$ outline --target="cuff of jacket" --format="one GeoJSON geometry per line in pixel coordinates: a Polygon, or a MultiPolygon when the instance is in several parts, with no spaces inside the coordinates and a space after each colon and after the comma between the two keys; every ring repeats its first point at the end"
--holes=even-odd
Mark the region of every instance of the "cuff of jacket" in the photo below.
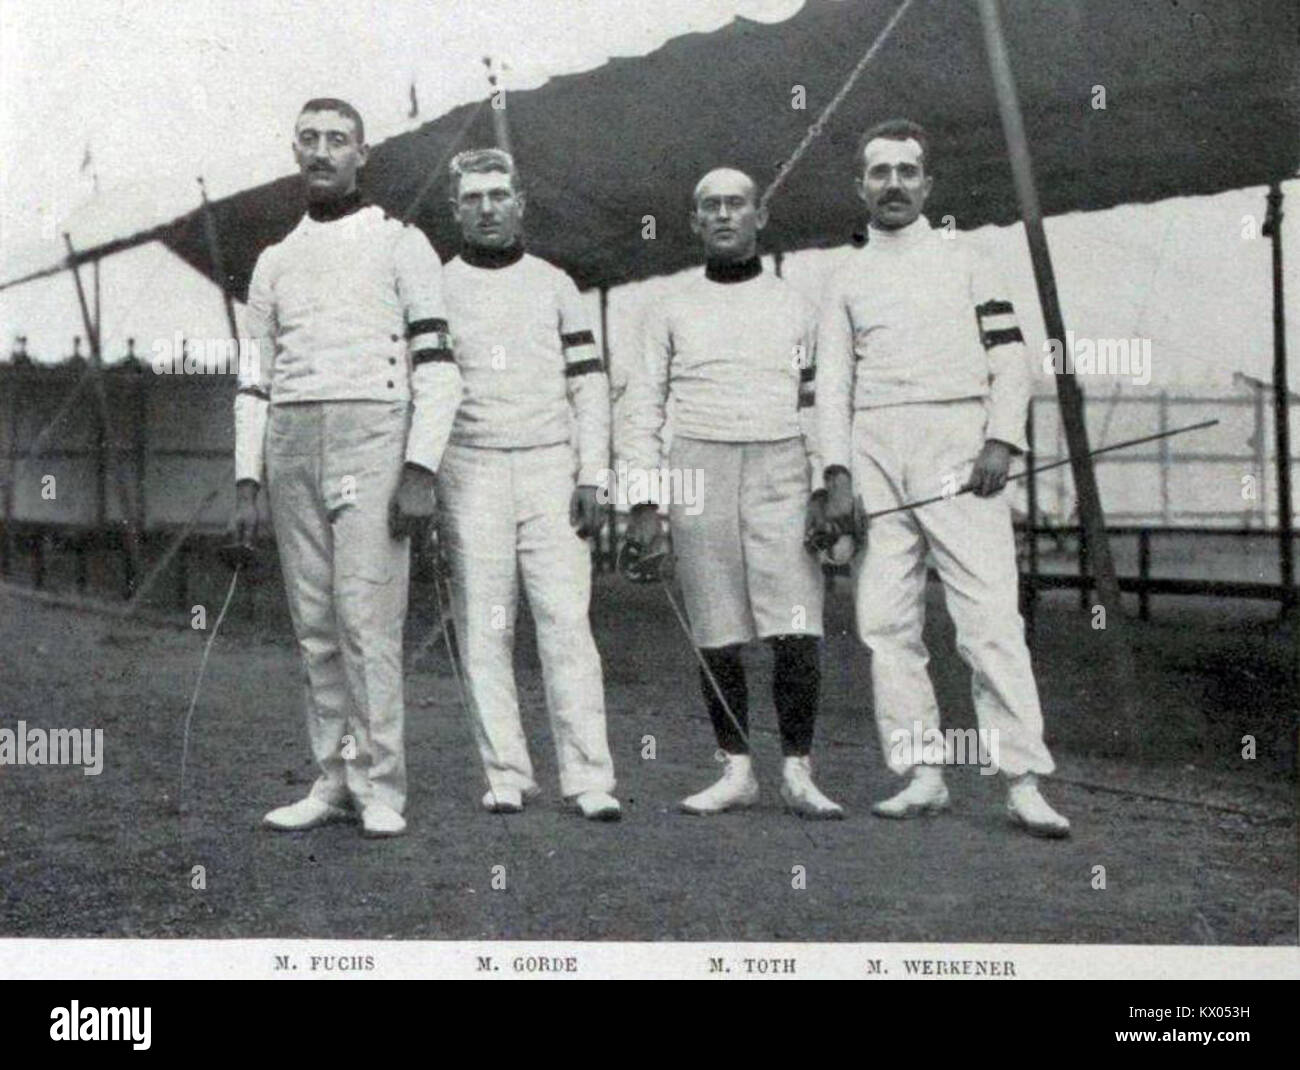
{"type": "Polygon", "coordinates": [[[993,409],[989,415],[985,432],[985,440],[994,439],[1005,443],[1017,453],[1025,453],[1028,449],[1024,413],[1019,411],[1015,413],[1002,414],[993,409]]]}
{"type": "Polygon", "coordinates": [[[266,399],[251,393],[241,392],[235,396],[235,444],[234,455],[235,483],[248,479],[261,484],[265,483],[265,437],[269,414],[269,403],[266,399]]]}
{"type": "Polygon", "coordinates": [[[810,490],[814,492],[824,488],[825,481],[824,476],[824,469],[822,461],[820,457],[813,456],[809,458],[810,468],[810,490]]]}
{"type": "Polygon", "coordinates": [[[611,477],[607,464],[598,462],[580,462],[577,478],[577,486],[594,486],[609,494],[611,477]]]}

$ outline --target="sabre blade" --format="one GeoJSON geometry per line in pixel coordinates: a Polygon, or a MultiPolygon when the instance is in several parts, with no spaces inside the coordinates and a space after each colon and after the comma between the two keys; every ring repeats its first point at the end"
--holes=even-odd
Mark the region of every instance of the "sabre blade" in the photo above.
{"type": "Polygon", "coordinates": [[[222,606],[204,649],[197,678],[186,716],[184,727],[179,790],[177,803],[178,811],[183,814],[185,798],[184,790],[191,722],[197,703],[210,654],[220,628],[234,595],[241,567],[235,567],[232,573],[231,580],[222,606]]]}
{"type": "MultiPolygon", "coordinates": [[[[1193,431],[1204,429],[1219,424],[1219,419],[1211,419],[1180,428],[1164,431],[1091,450],[1083,456],[1088,458],[1193,431]]],[[[896,513],[915,509],[972,492],[973,487],[965,486],[951,493],[938,495],[866,514],[867,521],[896,513]]],[[[1008,476],[1007,482],[1016,481],[1072,463],[1074,458],[1067,457],[1062,459],[1019,472],[1008,476]]]]}

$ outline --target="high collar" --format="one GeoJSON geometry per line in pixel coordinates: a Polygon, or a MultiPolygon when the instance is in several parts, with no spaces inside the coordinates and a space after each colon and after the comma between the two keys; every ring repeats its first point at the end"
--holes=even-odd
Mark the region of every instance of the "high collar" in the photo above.
{"type": "Polygon", "coordinates": [[[499,269],[518,263],[524,256],[523,241],[517,240],[510,245],[502,248],[487,247],[464,242],[461,251],[461,257],[464,262],[472,266],[488,269],[499,269]]]}
{"type": "Polygon", "coordinates": [[[890,229],[868,226],[868,244],[889,248],[901,249],[913,245],[929,236],[932,231],[931,225],[925,215],[920,215],[913,222],[902,228],[890,229]]]}
{"type": "Polygon", "coordinates": [[[709,259],[706,263],[705,277],[711,281],[719,283],[734,283],[746,281],[759,275],[763,270],[761,259],[757,256],[743,261],[725,261],[709,259]]]}
{"type": "Polygon", "coordinates": [[[365,206],[360,191],[355,190],[335,200],[323,201],[309,201],[307,207],[307,215],[316,222],[330,222],[352,214],[365,206]]]}

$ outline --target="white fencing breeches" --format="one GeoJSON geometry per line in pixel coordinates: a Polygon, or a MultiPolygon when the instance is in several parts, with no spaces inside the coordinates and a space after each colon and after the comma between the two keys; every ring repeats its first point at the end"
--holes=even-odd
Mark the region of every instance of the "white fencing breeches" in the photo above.
{"type": "Polygon", "coordinates": [[[272,517],[293,625],[305,666],[308,733],[319,774],[310,794],[337,805],[350,795],[362,806],[371,799],[403,811],[406,797],[402,639],[408,597],[409,539],[393,540],[388,533],[388,508],[400,478],[410,417],[408,402],[337,401],[271,405],[266,442],[267,475],[272,517]]]}
{"type": "MultiPolygon", "coordinates": [[[[1004,492],[986,499],[968,494],[870,522],[866,550],[855,566],[855,606],[858,634],[871,651],[875,713],[883,750],[892,771],[902,774],[923,758],[914,748],[896,745],[901,738],[926,739],[941,726],[935,694],[927,671],[928,653],[922,638],[928,549],[944,587],[946,606],[955,626],[958,650],[971,669],[973,701],[981,732],[996,732],[998,767],[1007,774],[1051,773],[1055,765],[1044,743],[1041,710],[1018,604],[1018,574],[1009,506],[1004,492]]],[[[893,405],[855,413],[853,427],[853,483],[869,512],[961,489],[984,442],[985,408],[980,400],[893,405]]]]}
{"type": "Polygon", "coordinates": [[[602,668],[588,618],[591,585],[591,546],[576,535],[569,522],[570,499],[575,486],[576,455],[568,444],[520,449],[477,448],[451,444],[445,453],[437,476],[442,536],[451,570],[453,612],[478,746],[491,789],[538,790],[520,719],[513,667],[513,649],[520,575],[536,625],[538,648],[563,797],[571,797],[590,790],[613,791],[615,775],[607,741],[602,668]]]}
{"type": "Polygon", "coordinates": [[[705,648],[718,648],[773,636],[797,634],[822,635],[824,581],[818,561],[803,545],[810,482],[807,455],[801,438],[759,442],[713,442],[675,436],[670,453],[669,469],[694,472],[698,500],[690,505],[674,499],[669,511],[678,578],[696,644],[705,648]]]}

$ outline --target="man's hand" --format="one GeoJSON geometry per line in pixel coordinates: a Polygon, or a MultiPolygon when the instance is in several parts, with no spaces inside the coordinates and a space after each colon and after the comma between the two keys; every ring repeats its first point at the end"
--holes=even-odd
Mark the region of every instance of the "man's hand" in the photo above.
{"type": "Polygon", "coordinates": [[[413,535],[418,537],[427,528],[435,510],[435,474],[420,465],[406,463],[403,468],[399,485],[389,506],[389,530],[391,538],[398,540],[413,535]]]}
{"type": "Polygon", "coordinates": [[[586,539],[594,536],[599,532],[604,520],[603,509],[598,500],[598,488],[593,485],[578,485],[571,496],[570,509],[570,523],[580,538],[586,539]]]}
{"type": "Polygon", "coordinates": [[[658,570],[648,573],[638,567],[642,559],[666,550],[667,544],[657,507],[652,504],[643,504],[632,507],[618,558],[619,568],[625,577],[635,582],[650,582],[658,574],[658,570]]]}
{"type": "Polygon", "coordinates": [[[1002,490],[1007,481],[1012,451],[1008,444],[994,439],[986,441],[974,464],[966,486],[970,488],[976,496],[987,497],[995,494],[1002,490]]]}
{"type": "Polygon", "coordinates": [[[825,476],[826,499],[823,522],[825,532],[832,542],[841,534],[855,533],[857,521],[851,474],[842,466],[836,465],[827,469],[825,476]]]}
{"type": "Polygon", "coordinates": [[[833,564],[846,564],[860,547],[865,537],[866,520],[859,500],[854,499],[851,475],[841,466],[833,466],[826,472],[824,489],[813,492],[806,507],[805,546],[810,552],[825,555],[823,560],[833,564]]]}
{"type": "Polygon", "coordinates": [[[256,480],[244,479],[238,482],[236,488],[236,499],[232,523],[232,539],[238,544],[251,547],[256,541],[259,529],[258,496],[260,487],[256,480]]]}
{"type": "Polygon", "coordinates": [[[811,494],[806,506],[805,523],[805,545],[812,553],[826,548],[828,542],[833,542],[833,532],[826,518],[828,493],[824,488],[815,491],[811,494]]]}

